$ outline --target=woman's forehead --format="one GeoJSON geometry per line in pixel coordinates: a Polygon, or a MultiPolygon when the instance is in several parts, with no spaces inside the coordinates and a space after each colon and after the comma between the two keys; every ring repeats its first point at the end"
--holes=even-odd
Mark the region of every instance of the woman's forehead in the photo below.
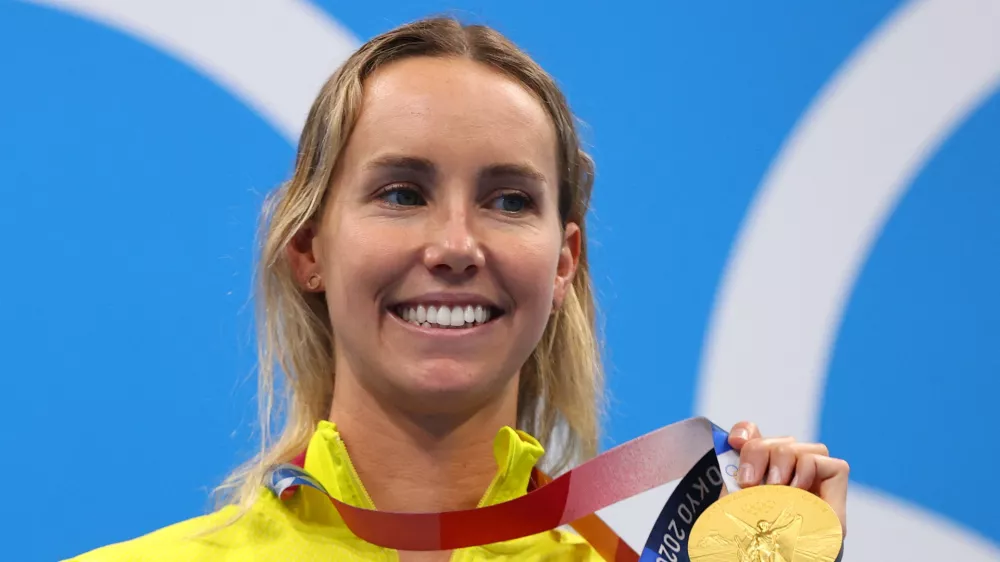
{"type": "Polygon", "coordinates": [[[551,118],[534,95],[512,79],[480,63],[466,59],[421,57],[396,62],[380,70],[366,81],[363,104],[348,147],[364,154],[391,152],[402,153],[423,153],[452,152],[456,155],[487,152],[500,160],[520,161],[530,160],[545,173],[555,172],[556,150],[556,134],[551,118]]]}

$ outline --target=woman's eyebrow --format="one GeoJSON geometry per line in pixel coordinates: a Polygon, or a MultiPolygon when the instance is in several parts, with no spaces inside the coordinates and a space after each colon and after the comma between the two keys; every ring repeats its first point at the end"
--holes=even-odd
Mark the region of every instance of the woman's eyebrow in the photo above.
{"type": "Polygon", "coordinates": [[[492,179],[517,178],[531,182],[544,183],[547,181],[545,175],[532,166],[527,164],[517,163],[500,163],[485,167],[479,172],[480,179],[492,179]]]}
{"type": "Polygon", "coordinates": [[[373,159],[366,163],[363,167],[365,171],[402,171],[415,172],[425,176],[432,177],[436,176],[437,170],[433,162],[425,158],[396,154],[386,154],[373,159]]]}

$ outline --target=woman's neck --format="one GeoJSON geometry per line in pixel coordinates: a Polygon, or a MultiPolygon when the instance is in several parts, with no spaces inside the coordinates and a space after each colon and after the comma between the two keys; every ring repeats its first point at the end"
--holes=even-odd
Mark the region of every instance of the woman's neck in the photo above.
{"type": "Polygon", "coordinates": [[[335,423],[347,446],[352,462],[366,489],[379,510],[401,512],[435,512],[475,508],[498,470],[492,451],[494,438],[501,427],[516,425],[517,377],[513,377],[509,388],[496,394],[500,397],[471,414],[435,415],[411,412],[379,400],[349,377],[339,377],[329,419],[335,423]]]}

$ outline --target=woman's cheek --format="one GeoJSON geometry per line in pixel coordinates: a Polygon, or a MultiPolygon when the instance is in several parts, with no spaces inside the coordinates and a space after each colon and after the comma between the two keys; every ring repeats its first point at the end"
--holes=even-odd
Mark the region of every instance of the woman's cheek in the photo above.
{"type": "Polygon", "coordinates": [[[559,247],[546,240],[522,240],[507,245],[502,253],[496,256],[502,281],[511,293],[517,307],[523,309],[533,309],[538,313],[547,316],[553,296],[554,282],[558,260],[559,247]]]}

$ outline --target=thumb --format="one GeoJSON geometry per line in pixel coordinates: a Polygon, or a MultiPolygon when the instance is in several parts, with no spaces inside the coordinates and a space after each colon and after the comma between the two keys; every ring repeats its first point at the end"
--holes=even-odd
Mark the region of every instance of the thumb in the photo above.
{"type": "Polygon", "coordinates": [[[741,421],[733,426],[729,434],[728,441],[731,446],[738,450],[742,448],[748,440],[760,438],[761,434],[756,424],[748,421],[741,421]]]}

